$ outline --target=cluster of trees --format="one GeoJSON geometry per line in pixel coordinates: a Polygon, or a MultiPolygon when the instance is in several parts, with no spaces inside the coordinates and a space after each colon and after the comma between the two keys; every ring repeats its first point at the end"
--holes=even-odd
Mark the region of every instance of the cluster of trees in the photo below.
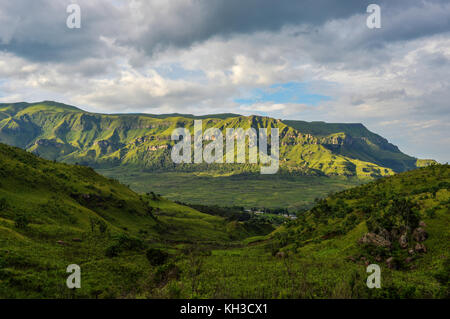
{"type": "Polygon", "coordinates": [[[286,208],[269,208],[261,207],[263,208],[257,207],[252,207],[250,210],[253,212],[258,212],[256,211],[262,212],[268,214],[273,214],[280,215],[289,214],[289,210],[286,208]]]}
{"type": "Polygon", "coordinates": [[[189,204],[176,201],[176,203],[183,205],[188,206],[197,210],[204,213],[217,216],[221,216],[229,221],[242,221],[242,222],[250,220],[252,216],[251,214],[245,211],[244,207],[237,206],[229,207],[224,207],[215,205],[211,206],[198,204],[189,204]]]}

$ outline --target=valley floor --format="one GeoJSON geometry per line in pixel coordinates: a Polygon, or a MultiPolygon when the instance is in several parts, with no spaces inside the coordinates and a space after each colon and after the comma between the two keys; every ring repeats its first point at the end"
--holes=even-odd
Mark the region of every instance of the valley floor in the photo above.
{"type": "Polygon", "coordinates": [[[196,173],[188,173],[172,172],[162,173],[144,172],[122,167],[108,169],[100,169],[96,171],[105,176],[118,179],[122,183],[128,185],[134,190],[141,193],[153,191],[164,196],[165,198],[191,204],[230,206],[278,208],[287,208],[294,211],[305,208],[310,208],[313,204],[315,199],[325,197],[331,192],[340,191],[360,184],[365,181],[357,178],[338,177],[296,176],[288,176],[278,175],[274,176],[254,175],[217,176],[196,173]]]}

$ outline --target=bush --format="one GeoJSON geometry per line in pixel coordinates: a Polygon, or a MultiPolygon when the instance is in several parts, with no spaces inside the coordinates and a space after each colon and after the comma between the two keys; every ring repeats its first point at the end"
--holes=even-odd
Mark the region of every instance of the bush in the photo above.
{"type": "Polygon", "coordinates": [[[432,219],[433,218],[436,216],[436,207],[432,207],[434,208],[427,209],[425,213],[426,213],[427,217],[432,219]]]}
{"type": "Polygon", "coordinates": [[[159,249],[153,248],[147,249],[146,256],[151,265],[156,266],[163,265],[167,260],[169,255],[165,252],[159,249]]]}
{"type": "Polygon", "coordinates": [[[386,229],[387,231],[391,231],[392,229],[399,228],[406,226],[412,229],[417,228],[420,220],[420,216],[417,205],[410,200],[402,198],[400,199],[394,199],[391,205],[386,212],[382,213],[377,212],[373,214],[366,222],[367,227],[370,232],[376,232],[382,229],[386,229]]]}
{"type": "Polygon", "coordinates": [[[90,222],[91,231],[94,232],[95,232],[95,228],[98,227],[100,233],[103,234],[107,232],[108,226],[105,221],[102,220],[97,218],[91,217],[89,218],[90,222]]]}
{"type": "Polygon", "coordinates": [[[141,240],[137,238],[132,237],[126,234],[119,234],[115,239],[115,243],[108,247],[105,253],[106,257],[116,257],[121,251],[128,250],[138,250],[144,248],[144,242],[141,240]]]}
{"type": "Polygon", "coordinates": [[[110,258],[114,257],[117,257],[120,251],[120,249],[117,244],[116,244],[109,246],[106,250],[105,255],[110,258]]]}
{"type": "MultiPolygon", "coordinates": [[[[157,267],[155,273],[153,274],[152,281],[153,285],[159,286],[160,287],[164,286],[169,282],[171,282],[176,285],[176,280],[180,279],[179,278],[180,271],[179,267],[172,263],[166,263],[166,264],[158,266],[157,267]]],[[[173,294],[177,294],[178,293],[174,290],[173,294]]],[[[178,294],[181,293],[181,289],[180,291],[179,289],[178,294]]]]}
{"type": "Polygon", "coordinates": [[[5,198],[1,198],[0,201],[0,211],[2,211],[8,208],[7,202],[5,198]]]}
{"type": "Polygon", "coordinates": [[[18,214],[14,219],[15,223],[15,227],[22,229],[26,228],[28,225],[30,221],[29,221],[28,217],[22,214],[18,214]]]}
{"type": "Polygon", "coordinates": [[[130,236],[126,234],[120,234],[117,238],[117,244],[120,249],[129,250],[138,250],[144,248],[144,242],[140,239],[133,237],[130,236]]]}
{"type": "Polygon", "coordinates": [[[98,220],[98,225],[100,233],[102,233],[102,234],[106,232],[108,227],[106,223],[102,220],[98,220]]]}

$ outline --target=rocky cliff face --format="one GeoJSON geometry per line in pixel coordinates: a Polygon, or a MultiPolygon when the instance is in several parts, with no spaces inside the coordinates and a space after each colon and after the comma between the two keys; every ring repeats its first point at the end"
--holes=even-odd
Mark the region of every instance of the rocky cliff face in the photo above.
{"type": "MultiPolygon", "coordinates": [[[[3,117],[0,121],[0,141],[32,151],[46,158],[73,163],[77,162],[99,167],[106,165],[124,165],[131,164],[147,168],[163,170],[174,168],[170,160],[170,150],[174,143],[170,138],[172,130],[178,127],[185,127],[193,133],[194,116],[168,115],[164,116],[137,115],[133,114],[109,115],[88,113],[74,107],[52,102],[44,102],[33,104],[0,104],[0,113],[3,117]]],[[[230,115],[222,116],[202,117],[204,129],[214,127],[223,130],[227,128],[278,128],[280,133],[280,162],[284,171],[295,173],[375,177],[389,175],[396,171],[404,171],[415,167],[416,159],[403,154],[396,147],[380,136],[371,132],[359,124],[331,124],[320,122],[284,121],[267,117],[230,115]]],[[[212,168],[207,166],[196,166],[188,169],[201,170],[212,168]]],[[[251,165],[247,165],[247,169],[252,170],[251,165]]]]}

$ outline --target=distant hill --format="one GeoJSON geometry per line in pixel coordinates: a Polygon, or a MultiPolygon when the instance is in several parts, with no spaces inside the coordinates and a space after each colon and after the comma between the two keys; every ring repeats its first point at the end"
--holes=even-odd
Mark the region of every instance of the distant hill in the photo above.
{"type": "Polygon", "coordinates": [[[185,127],[193,132],[193,119],[203,119],[204,129],[215,127],[220,129],[241,127],[245,128],[278,127],[280,131],[280,159],[281,171],[289,174],[312,175],[375,177],[385,176],[415,168],[417,159],[404,154],[395,146],[382,137],[369,131],[361,124],[333,124],[321,122],[285,121],[259,116],[243,116],[236,114],[222,114],[199,116],[184,114],[166,114],[162,115],[140,114],[101,114],[85,112],[75,107],[55,102],[44,101],[37,103],[0,104],[0,141],[8,144],[26,149],[45,158],[70,163],[81,163],[97,168],[107,168],[121,166],[131,166],[156,171],[182,170],[187,171],[223,171],[233,174],[258,171],[258,166],[247,164],[223,165],[175,165],[170,159],[170,151],[174,143],[170,138],[171,131],[178,127],[185,127]]]}

